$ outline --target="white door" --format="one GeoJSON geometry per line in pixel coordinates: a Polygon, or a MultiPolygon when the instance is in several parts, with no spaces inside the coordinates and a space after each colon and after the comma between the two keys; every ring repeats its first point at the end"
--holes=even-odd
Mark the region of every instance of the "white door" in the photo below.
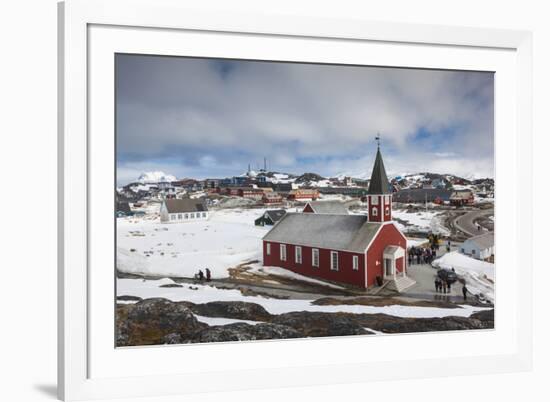
{"type": "Polygon", "coordinates": [[[386,277],[393,276],[394,267],[393,266],[393,260],[391,259],[386,258],[385,261],[385,275],[386,277]]]}

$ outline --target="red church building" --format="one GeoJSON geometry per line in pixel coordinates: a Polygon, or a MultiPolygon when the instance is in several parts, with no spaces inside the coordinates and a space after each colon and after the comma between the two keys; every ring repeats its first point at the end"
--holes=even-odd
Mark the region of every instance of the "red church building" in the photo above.
{"type": "Polygon", "coordinates": [[[275,266],[285,268],[302,275],[368,288],[382,281],[388,289],[401,291],[411,286],[416,282],[407,276],[407,265],[406,254],[407,240],[392,220],[392,196],[379,147],[367,193],[368,215],[325,214],[311,213],[288,213],[263,237],[263,266],[275,266]]]}

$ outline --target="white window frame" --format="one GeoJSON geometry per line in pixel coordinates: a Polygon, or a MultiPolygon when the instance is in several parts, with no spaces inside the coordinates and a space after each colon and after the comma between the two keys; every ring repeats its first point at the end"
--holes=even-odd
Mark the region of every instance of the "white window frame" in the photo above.
{"type": "Polygon", "coordinates": [[[302,247],[300,246],[295,246],[295,263],[300,264],[302,264],[302,247]]]}
{"type": "Polygon", "coordinates": [[[312,266],[318,268],[320,264],[319,251],[319,249],[315,248],[313,248],[312,251],[312,266]]]}
{"type": "Polygon", "coordinates": [[[390,211],[389,213],[389,206],[386,206],[385,209],[385,215],[389,215],[390,211]]]}
{"type": "Polygon", "coordinates": [[[170,220],[175,220],[176,218],[175,214],[170,214],[170,220]]]}
{"type": "Polygon", "coordinates": [[[189,215],[190,214],[186,213],[185,212],[184,219],[189,219],[189,215]]]}
{"type": "Polygon", "coordinates": [[[330,266],[332,271],[339,271],[339,255],[337,251],[331,251],[331,255],[330,266]],[[336,264],[334,264],[334,256],[336,256],[336,264]]]}
{"type": "Polygon", "coordinates": [[[359,256],[355,255],[354,255],[352,259],[352,268],[354,271],[358,271],[359,269],[359,256]]]}
{"type": "Polygon", "coordinates": [[[280,244],[280,259],[281,261],[285,261],[287,260],[286,245],[284,244],[280,244]]]}
{"type": "Polygon", "coordinates": [[[371,196],[370,199],[371,201],[371,205],[377,205],[379,204],[379,200],[378,196],[371,196]]]}
{"type": "Polygon", "coordinates": [[[271,245],[270,243],[266,243],[266,255],[271,255],[271,245]]]}
{"type": "Polygon", "coordinates": [[[378,216],[378,209],[377,207],[373,207],[372,210],[372,216],[378,216]]]}
{"type": "Polygon", "coordinates": [[[385,204],[389,204],[390,200],[390,196],[388,195],[383,196],[385,197],[385,204]]]}
{"type": "Polygon", "coordinates": [[[180,212],[178,215],[178,220],[182,220],[182,215],[180,212]]]}

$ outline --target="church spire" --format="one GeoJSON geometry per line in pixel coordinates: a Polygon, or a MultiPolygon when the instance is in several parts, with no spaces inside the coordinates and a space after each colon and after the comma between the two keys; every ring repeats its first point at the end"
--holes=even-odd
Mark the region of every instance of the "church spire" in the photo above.
{"type": "Polygon", "coordinates": [[[372,172],[368,190],[368,194],[375,194],[379,195],[386,194],[390,194],[389,184],[383,161],[382,156],[380,150],[380,135],[378,134],[376,138],[377,144],[377,152],[374,165],[372,172]]]}

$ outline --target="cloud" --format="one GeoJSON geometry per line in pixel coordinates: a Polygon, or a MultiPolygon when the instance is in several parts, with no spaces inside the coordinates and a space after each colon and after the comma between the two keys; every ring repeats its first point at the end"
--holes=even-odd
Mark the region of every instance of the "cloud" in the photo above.
{"type": "Polygon", "coordinates": [[[119,169],[134,169],[138,166],[161,165],[172,167],[171,173],[182,176],[230,175],[240,173],[250,164],[263,163],[263,157],[268,156],[272,168],[296,172],[315,171],[328,176],[344,171],[370,170],[376,132],[381,132],[388,171],[411,170],[435,170],[458,174],[493,176],[493,73],[341,66],[308,64],[218,60],[130,55],[118,55],[116,60],[117,82],[117,156],[119,169]]]}

